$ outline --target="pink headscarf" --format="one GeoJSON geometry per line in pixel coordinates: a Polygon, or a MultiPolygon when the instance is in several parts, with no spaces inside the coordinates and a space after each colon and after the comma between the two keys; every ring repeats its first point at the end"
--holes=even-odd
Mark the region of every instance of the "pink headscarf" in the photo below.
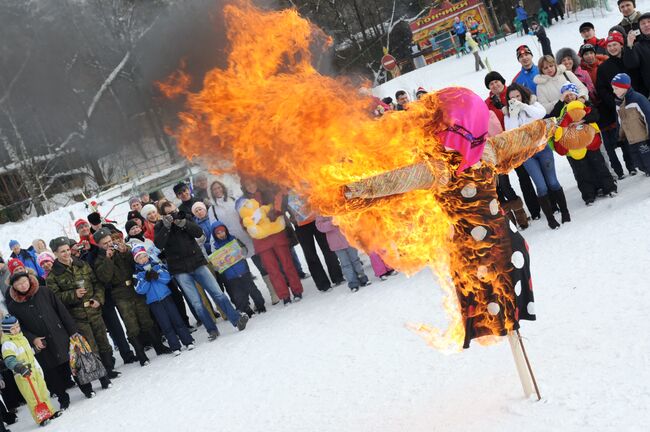
{"type": "Polygon", "coordinates": [[[462,161],[456,173],[459,174],[469,167],[479,162],[483,152],[488,131],[489,115],[489,109],[483,100],[471,90],[460,87],[451,87],[440,90],[437,94],[444,111],[444,121],[448,128],[439,133],[445,147],[453,149],[462,155],[462,161]]]}

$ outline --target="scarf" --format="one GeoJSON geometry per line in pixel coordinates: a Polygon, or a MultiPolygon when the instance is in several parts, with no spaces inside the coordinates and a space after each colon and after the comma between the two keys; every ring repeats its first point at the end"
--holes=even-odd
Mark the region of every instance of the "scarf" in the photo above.
{"type": "Polygon", "coordinates": [[[34,276],[30,275],[29,277],[30,283],[30,287],[28,291],[23,294],[15,290],[13,286],[10,289],[10,295],[13,300],[19,303],[23,303],[29,300],[37,293],[39,289],[39,285],[38,281],[34,276]]]}

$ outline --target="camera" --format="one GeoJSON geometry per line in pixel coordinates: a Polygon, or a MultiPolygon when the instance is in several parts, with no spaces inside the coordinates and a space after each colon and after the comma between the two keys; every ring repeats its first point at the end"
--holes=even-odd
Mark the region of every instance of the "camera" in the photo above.
{"type": "Polygon", "coordinates": [[[641,32],[640,29],[634,29],[636,30],[632,30],[632,32],[635,36],[639,37],[637,36],[640,36],[641,32]]]}
{"type": "Polygon", "coordinates": [[[119,248],[121,247],[117,244],[113,244],[112,247],[112,249],[117,250],[121,249],[119,248]]]}
{"type": "Polygon", "coordinates": [[[174,220],[179,220],[187,218],[185,212],[181,211],[177,211],[171,214],[173,215],[174,220]]]}

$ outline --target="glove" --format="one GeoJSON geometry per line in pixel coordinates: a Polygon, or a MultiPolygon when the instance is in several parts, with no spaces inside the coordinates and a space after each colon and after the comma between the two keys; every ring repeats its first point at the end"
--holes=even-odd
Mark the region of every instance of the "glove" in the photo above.
{"type": "Polygon", "coordinates": [[[504,106],[504,105],[501,101],[498,95],[492,95],[491,98],[490,98],[494,106],[498,109],[502,109],[504,106]]]}
{"type": "Polygon", "coordinates": [[[172,215],[166,215],[162,217],[163,224],[167,229],[171,228],[172,223],[174,220],[172,215]]]}
{"type": "Polygon", "coordinates": [[[145,280],[150,282],[156,280],[158,280],[159,276],[157,272],[153,270],[149,270],[145,272],[145,280]]]}
{"type": "Polygon", "coordinates": [[[29,367],[21,363],[18,363],[15,367],[14,372],[24,377],[27,377],[31,375],[31,371],[29,367]]]}
{"type": "Polygon", "coordinates": [[[180,228],[184,228],[186,224],[187,220],[188,219],[183,218],[181,219],[176,219],[174,220],[174,224],[180,228]]]}

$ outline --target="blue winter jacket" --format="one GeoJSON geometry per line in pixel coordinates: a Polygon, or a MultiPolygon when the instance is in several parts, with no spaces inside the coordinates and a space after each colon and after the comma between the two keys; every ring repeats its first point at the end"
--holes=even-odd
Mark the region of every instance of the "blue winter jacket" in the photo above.
{"type": "Polygon", "coordinates": [[[31,246],[28,250],[21,249],[18,255],[12,252],[11,257],[14,258],[20,259],[27,268],[31,268],[37,273],[39,277],[44,277],[45,271],[38,265],[37,261],[37,257],[35,252],[31,246]]]}
{"type": "Polygon", "coordinates": [[[535,76],[539,75],[539,70],[537,66],[533,65],[531,69],[527,70],[522,67],[519,73],[514,77],[513,82],[517,83],[529,89],[533,93],[531,94],[536,94],[537,85],[534,81],[535,76]]]}
{"type": "Polygon", "coordinates": [[[171,294],[168,284],[171,280],[171,275],[163,264],[158,264],[150,258],[147,264],[151,266],[151,269],[157,272],[159,276],[158,280],[147,281],[145,278],[146,271],[143,265],[136,264],[136,274],[135,276],[137,281],[136,288],[137,293],[146,296],[146,303],[149,304],[161,301],[162,300],[171,294]]]}
{"type": "Polygon", "coordinates": [[[210,221],[208,216],[204,217],[206,218],[200,219],[194,217],[194,221],[200,226],[204,233],[205,237],[204,246],[205,250],[208,255],[212,253],[210,238],[211,240],[210,228],[211,226],[210,221]]]}
{"type": "Polygon", "coordinates": [[[528,15],[524,8],[520,6],[519,6],[515,9],[516,13],[516,16],[518,20],[523,21],[528,19],[528,15]]]}
{"type": "Polygon", "coordinates": [[[466,33],[467,31],[467,29],[465,23],[462,21],[453,24],[453,28],[456,35],[461,35],[466,33]]]}
{"type": "MultiPolygon", "coordinates": [[[[230,234],[226,226],[219,221],[215,221],[211,226],[211,230],[213,241],[214,251],[216,251],[223,247],[228,243],[234,240],[238,241],[242,247],[245,247],[243,243],[230,234]],[[226,229],[226,238],[223,240],[219,240],[215,235],[215,229],[222,226],[226,229]]],[[[242,259],[227,269],[221,274],[228,280],[230,280],[238,278],[251,271],[250,270],[246,259],[242,259]]]]}

